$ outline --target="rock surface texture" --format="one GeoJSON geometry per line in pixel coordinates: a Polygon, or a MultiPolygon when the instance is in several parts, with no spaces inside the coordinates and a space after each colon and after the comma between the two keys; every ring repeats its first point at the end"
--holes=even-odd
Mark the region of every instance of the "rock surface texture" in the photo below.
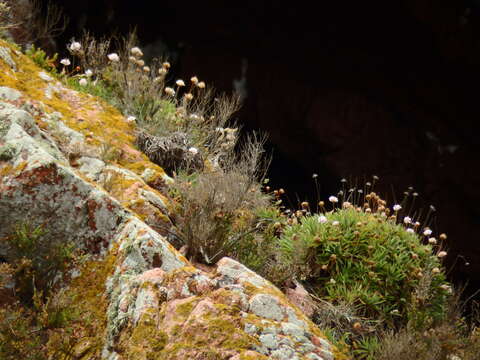
{"type": "MultiPolygon", "coordinates": [[[[35,66],[30,60],[6,43],[0,43],[0,238],[8,235],[19,222],[32,222],[36,225],[42,224],[47,232],[46,241],[62,241],[74,244],[90,255],[90,262],[73,274],[69,291],[79,291],[78,306],[85,310],[84,319],[95,318],[95,330],[81,339],[74,348],[75,359],[103,358],[112,360],[129,359],[329,359],[343,358],[325,338],[316,326],[272,284],[232,259],[222,258],[211,272],[204,272],[191,265],[168,241],[169,203],[162,191],[171,179],[134,147],[134,129],[121,114],[96,98],[70,90],[35,66]]],[[[0,255],[7,250],[0,246],[0,255]]]]}

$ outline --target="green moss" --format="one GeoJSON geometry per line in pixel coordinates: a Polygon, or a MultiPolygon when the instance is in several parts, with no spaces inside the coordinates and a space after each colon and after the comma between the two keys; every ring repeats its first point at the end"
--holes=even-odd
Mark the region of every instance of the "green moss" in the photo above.
{"type": "Polygon", "coordinates": [[[198,303],[199,302],[199,298],[194,297],[191,301],[185,302],[181,304],[176,307],[176,313],[181,316],[185,318],[189,316],[193,309],[198,303]]]}
{"type": "Polygon", "coordinates": [[[156,354],[164,349],[168,341],[168,337],[166,333],[158,329],[154,318],[151,314],[145,313],[136,325],[128,342],[127,350],[128,358],[133,359],[141,353],[144,353],[147,360],[152,360],[157,358],[156,354]]]}

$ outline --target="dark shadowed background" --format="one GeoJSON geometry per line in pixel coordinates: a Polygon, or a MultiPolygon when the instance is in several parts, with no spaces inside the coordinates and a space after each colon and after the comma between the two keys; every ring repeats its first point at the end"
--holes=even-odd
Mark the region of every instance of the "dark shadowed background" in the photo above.
{"type": "Polygon", "coordinates": [[[66,42],[88,28],[94,35],[125,34],[136,26],[142,48],[150,55],[158,55],[167,50],[177,76],[188,80],[193,74],[222,91],[240,90],[245,96],[243,108],[236,118],[248,129],[261,129],[271,134],[268,146],[274,156],[269,176],[274,186],[286,188],[293,205],[300,199],[317,200],[311,175],[318,172],[322,198],[338,192],[341,178],[356,179],[362,183],[376,173],[382,180],[378,189],[389,200],[400,199],[407,188],[412,185],[420,195],[418,206],[426,208],[432,203],[436,208],[435,233],[447,232],[448,238],[450,275],[457,282],[469,282],[469,294],[480,287],[480,182],[479,169],[480,94],[480,1],[417,0],[403,1],[321,1],[317,2],[245,1],[135,1],[107,0],[83,1],[59,0],[71,22],[57,44],[57,51],[64,52],[66,42]]]}

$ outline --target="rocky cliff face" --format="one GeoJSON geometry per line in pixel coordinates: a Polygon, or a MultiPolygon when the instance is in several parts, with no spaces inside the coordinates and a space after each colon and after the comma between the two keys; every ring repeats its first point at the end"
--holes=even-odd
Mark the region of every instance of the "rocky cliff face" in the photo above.
{"type": "MultiPolygon", "coordinates": [[[[160,167],[150,162],[134,145],[134,126],[114,109],[94,97],[71,90],[36,66],[11,45],[0,42],[0,239],[10,234],[18,223],[27,222],[43,226],[46,231],[45,241],[62,241],[73,244],[87,255],[86,260],[62,280],[64,290],[82,316],[71,326],[78,339],[72,349],[75,359],[270,359],[339,359],[343,357],[325,338],[319,329],[273,285],[234,260],[224,258],[208,271],[203,271],[187,261],[168,241],[170,205],[163,192],[171,180],[160,167]]],[[[6,249],[0,242],[0,255],[6,256],[6,249]]]]}

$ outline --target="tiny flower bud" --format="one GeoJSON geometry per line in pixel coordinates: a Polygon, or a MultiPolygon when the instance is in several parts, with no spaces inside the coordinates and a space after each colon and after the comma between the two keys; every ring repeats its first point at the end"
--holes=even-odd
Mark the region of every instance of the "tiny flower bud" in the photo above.
{"type": "Polygon", "coordinates": [[[71,63],[69,59],[67,58],[65,58],[61,60],[60,63],[65,66],[69,66],[71,63]]]}
{"type": "Polygon", "coordinates": [[[120,60],[119,56],[117,56],[119,55],[115,53],[111,53],[107,55],[108,59],[113,62],[119,62],[120,60]]]}
{"type": "Polygon", "coordinates": [[[329,199],[329,201],[333,203],[337,203],[338,202],[338,198],[334,196],[330,196],[329,199]]]}
{"type": "Polygon", "coordinates": [[[139,47],[134,47],[131,49],[131,53],[135,56],[139,57],[143,56],[143,53],[139,47]]]}
{"type": "Polygon", "coordinates": [[[203,89],[205,88],[205,83],[202,81],[198,83],[197,86],[198,88],[203,89]]]}
{"type": "Polygon", "coordinates": [[[436,255],[440,258],[445,258],[443,257],[447,256],[447,252],[445,251],[441,251],[436,255]]]}
{"type": "Polygon", "coordinates": [[[76,52],[74,51],[79,51],[81,48],[81,44],[78,42],[73,41],[70,45],[69,48],[71,51],[76,52]]]}
{"type": "Polygon", "coordinates": [[[318,222],[321,223],[325,223],[329,220],[323,215],[320,215],[318,218],[318,222]]]}
{"type": "Polygon", "coordinates": [[[195,85],[197,85],[199,81],[197,77],[196,76],[192,76],[194,77],[191,77],[190,81],[195,85]]]}
{"type": "Polygon", "coordinates": [[[164,90],[165,93],[170,96],[174,96],[175,94],[175,93],[174,89],[170,88],[171,87],[166,87],[164,90]]]}
{"type": "Polygon", "coordinates": [[[401,205],[397,204],[393,206],[393,210],[396,212],[397,212],[402,209],[401,205]]]}
{"type": "Polygon", "coordinates": [[[185,85],[185,84],[183,80],[180,79],[176,81],[176,85],[180,87],[186,86],[185,85]]]}

